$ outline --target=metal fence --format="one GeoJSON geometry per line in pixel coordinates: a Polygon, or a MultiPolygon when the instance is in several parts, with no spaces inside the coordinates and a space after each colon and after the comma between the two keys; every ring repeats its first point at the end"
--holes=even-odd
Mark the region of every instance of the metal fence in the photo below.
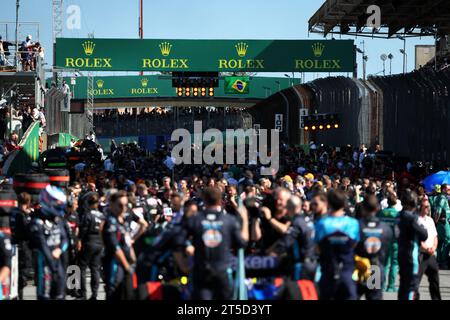
{"type": "Polygon", "coordinates": [[[47,124],[46,131],[48,135],[52,135],[62,133],[67,133],[79,138],[84,138],[86,134],[88,134],[92,127],[87,116],[86,112],[79,114],[73,114],[69,113],[71,100],[70,99],[70,94],[65,94],[60,88],[53,87],[47,91],[45,96],[46,106],[46,116],[47,124]]]}
{"type": "Polygon", "coordinates": [[[339,113],[341,125],[339,129],[310,131],[305,135],[310,141],[337,146],[351,145],[358,146],[363,143],[370,147],[379,143],[384,150],[393,151],[397,156],[408,157],[412,160],[434,161],[450,164],[450,102],[449,94],[450,82],[450,67],[438,72],[431,68],[424,68],[405,75],[400,75],[370,78],[366,81],[342,77],[331,77],[315,80],[306,84],[289,88],[271,96],[250,109],[254,122],[261,124],[261,128],[272,129],[276,113],[283,114],[290,126],[288,132],[292,142],[296,130],[301,130],[296,118],[298,107],[308,108],[309,114],[318,113],[339,113]],[[284,97],[289,97],[289,108],[283,108],[286,104],[284,97]],[[290,93],[294,91],[298,93],[297,97],[290,93]]]}

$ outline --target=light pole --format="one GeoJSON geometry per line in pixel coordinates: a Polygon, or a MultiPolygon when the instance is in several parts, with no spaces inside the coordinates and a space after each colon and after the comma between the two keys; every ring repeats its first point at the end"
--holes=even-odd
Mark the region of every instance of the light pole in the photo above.
{"type": "MultiPolygon", "coordinates": [[[[144,35],[144,31],[143,27],[144,19],[143,12],[144,14],[143,7],[143,0],[140,0],[139,11],[139,38],[142,39],[143,39],[144,35]]],[[[138,74],[141,76],[143,76],[144,73],[142,71],[138,74]]]]}
{"type": "Polygon", "coordinates": [[[15,59],[14,64],[15,62],[16,73],[18,70],[18,54],[19,50],[18,39],[18,26],[19,14],[20,0],[17,0],[16,3],[16,12],[15,31],[15,36],[16,50],[15,59]]]}
{"type": "Polygon", "coordinates": [[[287,74],[285,74],[285,77],[289,78],[291,80],[290,83],[291,81],[291,86],[294,86],[294,81],[293,77],[291,78],[292,77],[287,74]]]}
{"type": "Polygon", "coordinates": [[[363,47],[362,51],[360,48],[356,48],[357,52],[362,54],[363,72],[363,80],[366,80],[366,64],[369,56],[365,55],[365,43],[363,40],[361,43],[363,47]]]}
{"type": "Polygon", "coordinates": [[[407,53],[404,49],[400,49],[400,53],[402,53],[404,58],[404,69],[403,73],[405,74],[406,72],[405,67],[405,63],[407,66],[407,53]]]}
{"type": "Polygon", "coordinates": [[[380,57],[380,58],[383,62],[383,76],[385,76],[385,62],[388,58],[389,57],[385,54],[382,54],[380,57]]]}
{"type": "Polygon", "coordinates": [[[400,50],[400,51],[403,55],[403,74],[407,73],[406,72],[407,64],[406,44],[406,38],[403,36],[398,35],[397,38],[404,41],[403,49],[400,50]]]}
{"type": "Polygon", "coordinates": [[[388,56],[388,57],[390,61],[390,75],[392,75],[392,61],[394,57],[393,54],[390,53],[388,56]]]}

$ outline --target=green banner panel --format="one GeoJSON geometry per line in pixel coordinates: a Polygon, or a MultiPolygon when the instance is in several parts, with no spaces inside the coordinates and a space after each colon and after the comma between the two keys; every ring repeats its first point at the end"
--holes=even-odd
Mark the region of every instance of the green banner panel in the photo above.
{"type": "MultiPolygon", "coordinates": [[[[94,87],[93,89],[94,99],[140,98],[178,98],[176,91],[172,86],[171,76],[165,76],[151,75],[149,76],[102,76],[94,77],[94,87]]],[[[292,85],[292,79],[287,78],[265,77],[228,77],[219,80],[219,87],[215,89],[215,98],[234,98],[263,99],[271,95],[292,85]],[[249,83],[243,92],[237,96],[236,93],[240,93],[234,89],[230,89],[234,92],[227,92],[227,87],[226,82],[227,78],[244,79],[249,83]]],[[[71,85],[71,78],[65,78],[71,89],[74,95],[74,99],[87,99],[87,77],[77,77],[75,80],[75,85],[71,85]]],[[[294,79],[294,84],[299,84],[301,79],[294,79]]]]}
{"type": "Polygon", "coordinates": [[[56,67],[82,70],[105,71],[148,71],[235,72],[241,71],[252,72],[354,72],[355,58],[354,40],[175,40],[153,39],[98,39],[76,38],[57,38],[56,43],[56,67]]]}
{"type": "Polygon", "coordinates": [[[18,173],[26,173],[31,167],[32,162],[38,161],[39,155],[39,130],[40,126],[39,122],[34,122],[27,130],[22,139],[19,145],[23,148],[17,151],[16,151],[8,157],[3,167],[3,174],[7,176],[12,176],[18,173]]]}

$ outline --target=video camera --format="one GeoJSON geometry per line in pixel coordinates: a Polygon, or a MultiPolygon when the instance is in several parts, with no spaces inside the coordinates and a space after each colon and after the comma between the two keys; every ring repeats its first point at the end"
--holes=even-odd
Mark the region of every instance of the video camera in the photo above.
{"type": "Polygon", "coordinates": [[[250,217],[254,218],[258,218],[261,216],[260,209],[262,205],[262,201],[260,198],[256,197],[252,197],[250,198],[246,198],[243,202],[244,205],[248,212],[249,216],[250,217]]]}

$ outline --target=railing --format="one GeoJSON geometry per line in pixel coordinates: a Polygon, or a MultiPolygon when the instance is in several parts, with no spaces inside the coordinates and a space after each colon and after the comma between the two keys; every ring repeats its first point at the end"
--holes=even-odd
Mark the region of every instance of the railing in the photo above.
{"type": "Polygon", "coordinates": [[[29,71],[33,72],[42,73],[42,80],[44,76],[42,65],[43,59],[39,56],[38,52],[9,50],[2,53],[0,51],[0,71],[16,72],[29,71]],[[30,57],[25,58],[25,55],[30,55],[30,57]],[[30,64],[28,67],[28,61],[30,64]]]}

